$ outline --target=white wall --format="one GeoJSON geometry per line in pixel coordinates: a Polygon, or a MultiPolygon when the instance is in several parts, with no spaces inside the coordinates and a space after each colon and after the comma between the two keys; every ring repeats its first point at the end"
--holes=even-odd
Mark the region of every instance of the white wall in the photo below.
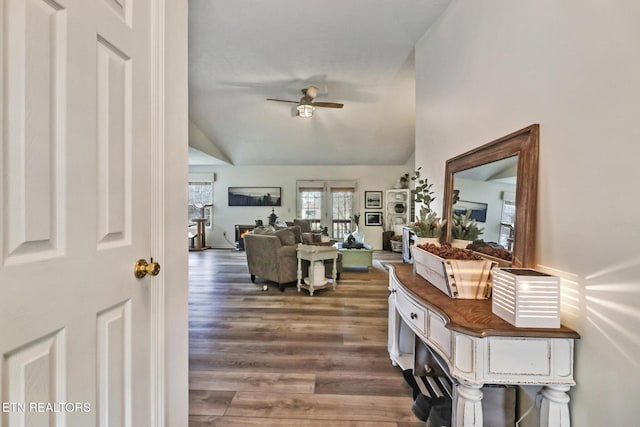
{"type": "MultiPolygon", "coordinates": [[[[640,128],[636,124],[640,115],[640,3],[635,0],[596,1],[556,0],[520,1],[506,0],[454,1],[438,22],[419,42],[416,49],[416,165],[423,165],[441,197],[446,159],[533,123],[541,124],[538,208],[537,267],[564,277],[562,322],[582,334],[574,353],[576,386],[571,393],[572,426],[628,426],[637,424],[637,398],[640,394],[640,260],[638,214],[640,207],[637,185],[640,180],[640,128]]],[[[535,425],[529,418],[526,425],[535,425]]]]}
{"type": "Polygon", "coordinates": [[[485,222],[478,222],[478,226],[484,229],[480,238],[487,242],[499,242],[500,227],[502,214],[502,198],[503,192],[508,192],[515,193],[515,185],[486,181],[472,180],[456,177],[454,188],[460,191],[460,200],[485,203],[487,204],[487,217],[485,222]]]}
{"type": "Polygon", "coordinates": [[[382,249],[382,237],[383,227],[378,226],[374,227],[364,226],[364,212],[373,210],[364,210],[364,191],[383,191],[393,187],[398,177],[405,173],[414,171],[412,160],[405,166],[384,166],[380,165],[366,166],[237,166],[191,167],[189,173],[215,172],[214,192],[213,229],[207,231],[207,244],[215,248],[234,248],[234,224],[254,224],[256,219],[262,219],[266,225],[272,208],[264,207],[229,207],[227,188],[237,186],[265,186],[282,188],[282,206],[274,208],[276,215],[285,220],[290,220],[296,217],[296,180],[305,179],[324,179],[329,180],[354,179],[358,181],[357,198],[359,206],[356,210],[361,213],[360,228],[365,234],[365,241],[375,249],[382,249]]]}

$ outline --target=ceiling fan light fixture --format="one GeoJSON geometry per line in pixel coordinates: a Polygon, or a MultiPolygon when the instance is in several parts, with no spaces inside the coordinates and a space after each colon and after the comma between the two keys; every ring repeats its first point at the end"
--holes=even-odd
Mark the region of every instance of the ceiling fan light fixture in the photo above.
{"type": "Polygon", "coordinates": [[[312,99],[316,98],[317,95],[319,90],[318,88],[314,86],[309,86],[304,92],[305,95],[312,99]]]}
{"type": "Polygon", "coordinates": [[[297,106],[298,115],[302,118],[311,118],[313,115],[315,109],[316,108],[311,105],[307,104],[301,104],[297,106]]]}

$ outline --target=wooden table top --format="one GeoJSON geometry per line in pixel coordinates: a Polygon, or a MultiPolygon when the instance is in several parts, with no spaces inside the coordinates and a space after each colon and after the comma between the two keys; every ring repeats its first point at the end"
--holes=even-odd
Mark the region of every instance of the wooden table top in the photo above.
{"type": "Polygon", "coordinates": [[[300,253],[306,254],[327,253],[337,253],[338,250],[333,246],[319,245],[307,245],[300,243],[297,247],[297,252],[300,253]]]}
{"type": "Polygon", "coordinates": [[[390,264],[394,275],[414,298],[425,303],[430,308],[448,320],[447,328],[464,334],[477,337],[498,336],[523,337],[568,338],[580,338],[579,334],[571,329],[562,325],[558,328],[524,328],[516,327],[493,313],[491,299],[481,300],[454,299],[450,298],[422,277],[414,273],[412,264],[397,264],[390,264]]]}

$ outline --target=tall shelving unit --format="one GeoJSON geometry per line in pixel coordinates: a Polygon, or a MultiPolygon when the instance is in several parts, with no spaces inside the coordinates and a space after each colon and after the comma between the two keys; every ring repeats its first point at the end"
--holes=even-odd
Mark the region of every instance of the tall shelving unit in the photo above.
{"type": "Polygon", "coordinates": [[[394,231],[398,234],[401,234],[402,225],[403,226],[411,222],[412,216],[411,189],[390,189],[386,190],[385,205],[385,219],[386,229],[389,231],[394,231]]]}

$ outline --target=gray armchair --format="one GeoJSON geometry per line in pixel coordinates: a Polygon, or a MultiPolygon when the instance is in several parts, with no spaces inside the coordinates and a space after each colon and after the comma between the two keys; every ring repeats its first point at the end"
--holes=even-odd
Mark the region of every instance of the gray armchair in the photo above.
{"type": "MultiPolygon", "coordinates": [[[[285,283],[297,283],[297,246],[302,240],[302,234],[299,226],[293,226],[282,229],[274,230],[267,227],[259,227],[244,235],[244,243],[250,277],[252,282],[258,277],[278,284],[280,290],[284,291],[285,283]]],[[[302,266],[303,277],[308,275],[309,262],[303,259],[302,266]]],[[[332,262],[328,261],[325,265],[325,270],[329,276],[332,271],[332,262]]],[[[342,269],[340,253],[336,265],[338,277],[342,269]]]]}
{"type": "Polygon", "coordinates": [[[297,245],[299,241],[294,230],[290,227],[272,232],[265,229],[257,229],[243,237],[251,281],[255,282],[256,276],[277,283],[281,291],[284,291],[284,283],[297,282],[297,245]]]}

